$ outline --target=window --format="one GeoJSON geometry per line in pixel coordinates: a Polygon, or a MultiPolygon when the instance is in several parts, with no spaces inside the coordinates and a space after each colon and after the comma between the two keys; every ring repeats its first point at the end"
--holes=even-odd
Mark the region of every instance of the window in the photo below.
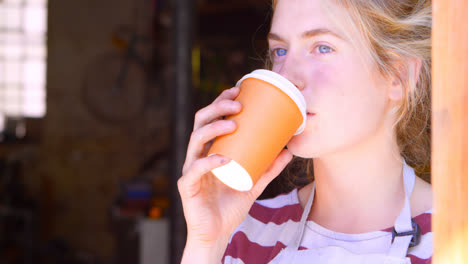
{"type": "Polygon", "coordinates": [[[45,113],[45,87],[46,65],[46,42],[47,20],[47,0],[0,0],[0,133],[4,128],[5,118],[10,117],[14,118],[29,117],[42,117],[45,113]]]}

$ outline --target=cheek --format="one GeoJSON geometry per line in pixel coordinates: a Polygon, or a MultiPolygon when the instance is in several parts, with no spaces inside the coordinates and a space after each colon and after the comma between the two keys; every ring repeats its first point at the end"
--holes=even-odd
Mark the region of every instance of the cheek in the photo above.
{"type": "Polygon", "coordinates": [[[330,82],[331,84],[333,80],[334,72],[335,72],[333,68],[329,66],[323,66],[321,67],[317,67],[317,69],[313,70],[311,76],[311,81],[315,84],[314,87],[319,88],[329,86],[330,82]]]}
{"type": "Polygon", "coordinates": [[[384,94],[384,90],[374,79],[373,74],[367,72],[364,66],[359,64],[351,65],[345,61],[344,62],[333,66],[325,66],[315,71],[312,75],[312,81],[316,84],[314,93],[317,100],[316,103],[325,109],[323,110],[341,114],[352,114],[356,111],[360,116],[363,112],[373,109],[382,103],[384,94]]]}
{"type": "Polygon", "coordinates": [[[373,76],[361,68],[353,67],[343,64],[336,68],[326,67],[316,71],[311,76],[312,80],[315,84],[309,100],[320,118],[314,128],[325,132],[329,135],[333,135],[337,136],[343,133],[353,133],[353,131],[358,134],[367,130],[373,130],[380,121],[385,110],[386,103],[385,92],[385,88],[374,80],[373,76]]]}
{"type": "Polygon", "coordinates": [[[335,101],[340,100],[345,96],[344,88],[345,81],[341,77],[339,73],[339,69],[330,65],[323,64],[311,71],[308,82],[312,85],[309,86],[312,88],[305,92],[310,94],[306,95],[308,101],[307,103],[311,105],[314,110],[319,111],[324,108],[328,108],[331,100],[335,101]]]}
{"type": "MultiPolygon", "coordinates": [[[[330,100],[326,106],[327,120],[324,120],[324,130],[336,138],[342,138],[344,145],[351,144],[362,140],[369,137],[378,131],[382,125],[385,114],[386,101],[383,87],[380,87],[368,74],[361,72],[355,71],[347,78],[343,78],[344,82],[340,83],[341,89],[337,88],[335,95],[330,100]]],[[[346,77],[347,73],[343,73],[342,77],[346,77]]]]}
{"type": "Polygon", "coordinates": [[[385,110],[386,101],[384,88],[374,79],[375,75],[366,72],[365,66],[358,63],[353,63],[343,60],[342,63],[335,63],[331,65],[323,64],[319,67],[309,68],[309,88],[304,91],[308,105],[317,115],[307,125],[306,132],[292,139],[288,146],[294,155],[305,157],[316,157],[341,148],[352,145],[369,137],[380,127],[385,110]]]}

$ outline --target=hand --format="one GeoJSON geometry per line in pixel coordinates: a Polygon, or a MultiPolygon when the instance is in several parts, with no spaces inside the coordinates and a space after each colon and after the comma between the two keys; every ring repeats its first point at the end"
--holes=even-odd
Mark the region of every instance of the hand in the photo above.
{"type": "MultiPolygon", "coordinates": [[[[217,155],[206,157],[207,152],[212,141],[215,137],[235,132],[236,125],[233,121],[220,119],[222,116],[235,114],[241,111],[241,104],[234,100],[239,93],[239,88],[235,87],[225,91],[211,104],[196,113],[194,127],[188,147],[186,159],[183,169],[183,174],[178,182],[178,186],[182,201],[188,230],[188,237],[187,244],[197,245],[199,247],[215,247],[219,241],[227,242],[237,226],[243,221],[254,202],[267,186],[283,169],[292,158],[292,154],[287,150],[283,150],[278,157],[250,191],[242,192],[236,191],[225,185],[209,172],[213,169],[227,163],[230,159],[217,155]]],[[[221,257],[227,243],[222,250],[221,257]]]]}

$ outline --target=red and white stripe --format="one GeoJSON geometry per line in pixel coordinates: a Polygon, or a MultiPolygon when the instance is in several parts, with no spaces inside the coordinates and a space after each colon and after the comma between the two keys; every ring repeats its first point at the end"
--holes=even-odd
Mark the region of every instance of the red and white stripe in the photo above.
{"type": "MultiPolygon", "coordinates": [[[[274,198],[255,202],[245,220],[236,230],[231,238],[223,259],[222,263],[260,264],[269,262],[284,248],[294,236],[296,231],[299,227],[299,223],[303,210],[299,203],[297,196],[297,189],[287,194],[280,195],[274,198]]],[[[337,233],[320,226],[309,220],[300,249],[308,249],[330,245],[337,245],[356,253],[386,253],[391,243],[391,228],[379,231],[362,234],[347,234],[337,233]]],[[[414,218],[421,228],[422,238],[420,245],[409,249],[408,254],[412,264],[430,264],[433,251],[432,246],[433,235],[431,231],[431,210],[414,218]]]]}

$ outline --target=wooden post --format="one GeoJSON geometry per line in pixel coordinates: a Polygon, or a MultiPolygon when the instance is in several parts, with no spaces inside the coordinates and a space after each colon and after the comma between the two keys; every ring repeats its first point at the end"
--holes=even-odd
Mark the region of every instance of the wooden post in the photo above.
{"type": "Polygon", "coordinates": [[[192,77],[192,69],[191,65],[193,38],[195,1],[191,0],[173,0],[175,1],[168,1],[173,3],[173,58],[174,65],[173,74],[173,82],[166,87],[170,90],[172,108],[171,109],[172,119],[171,124],[171,157],[169,182],[171,206],[170,210],[170,264],[180,264],[186,240],[186,227],[181,200],[177,186],[177,181],[181,175],[186,153],[186,151],[193,124],[192,77]]]}
{"type": "Polygon", "coordinates": [[[434,249],[433,264],[461,264],[468,263],[468,22],[468,1],[462,0],[433,0],[433,69],[432,73],[433,81],[432,106],[433,111],[432,122],[433,126],[432,133],[432,181],[434,192],[434,210],[433,219],[434,249]]]}

